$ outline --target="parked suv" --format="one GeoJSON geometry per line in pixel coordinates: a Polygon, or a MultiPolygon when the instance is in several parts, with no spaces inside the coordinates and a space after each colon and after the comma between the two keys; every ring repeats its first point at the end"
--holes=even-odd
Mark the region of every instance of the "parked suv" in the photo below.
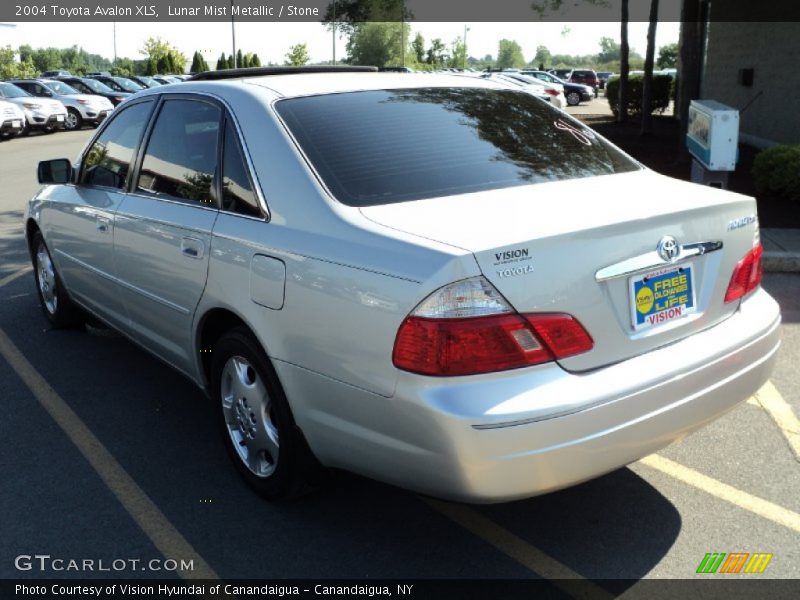
{"type": "Polygon", "coordinates": [[[85,123],[95,126],[99,125],[113,110],[113,104],[106,98],[96,95],[83,94],[62,81],[46,79],[20,80],[13,81],[14,84],[35,96],[43,98],[51,98],[59,101],[68,109],[64,127],[68,130],[78,130],[85,123]]]}
{"type": "Polygon", "coordinates": [[[131,95],[131,92],[115,91],[98,80],[90,78],[72,77],[65,77],[58,79],[82,93],[101,96],[109,100],[115,107],[131,95]]]}
{"type": "Polygon", "coordinates": [[[580,84],[567,82],[548,72],[533,70],[522,70],[522,74],[533,77],[546,83],[559,85],[563,87],[563,92],[567,104],[571,106],[576,106],[582,101],[591,101],[595,96],[594,91],[591,87],[580,84]]]}
{"type": "Polygon", "coordinates": [[[597,96],[600,84],[599,80],[595,71],[588,69],[574,69],[569,76],[569,81],[573,83],[577,83],[591,87],[594,91],[594,95],[597,96]]]}
{"type": "Polygon", "coordinates": [[[99,81],[112,89],[112,90],[120,92],[135,93],[145,88],[141,85],[127,78],[108,75],[89,75],[90,78],[99,81]]]}
{"type": "Polygon", "coordinates": [[[57,100],[38,98],[10,82],[0,82],[0,99],[13,103],[22,108],[25,115],[25,120],[23,133],[33,130],[39,130],[50,133],[58,129],[63,129],[67,114],[65,106],[57,100]]]}
{"type": "MultiPolygon", "coordinates": [[[[43,313],[54,327],[79,322],[87,311],[197,382],[213,400],[217,424],[234,466],[254,489],[269,499],[298,493],[319,464],[353,471],[436,496],[492,503],[539,494],[585,481],[651,454],[723,414],[758,390],[768,378],[779,346],[779,306],[761,287],[761,250],[754,198],[668,178],[645,168],[577,120],[521,90],[480,77],[321,69],[242,69],[203,74],[181,85],[145,90],[119,105],[73,164],[67,159],[43,161],[37,171],[43,187],[26,205],[24,225],[43,313]]],[[[125,415],[126,401],[110,391],[103,400],[125,415]]]]}
{"type": "Polygon", "coordinates": [[[26,117],[22,109],[17,105],[11,102],[0,100],[0,138],[4,139],[17,136],[24,131],[26,117]]]}

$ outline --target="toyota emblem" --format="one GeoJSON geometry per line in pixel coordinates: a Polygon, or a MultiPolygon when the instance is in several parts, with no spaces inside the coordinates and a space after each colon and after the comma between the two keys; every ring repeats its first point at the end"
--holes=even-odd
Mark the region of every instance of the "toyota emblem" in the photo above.
{"type": "Polygon", "coordinates": [[[658,254],[664,261],[671,262],[675,261],[678,257],[680,253],[680,247],[677,240],[672,236],[664,236],[658,243],[656,250],[658,254]]]}

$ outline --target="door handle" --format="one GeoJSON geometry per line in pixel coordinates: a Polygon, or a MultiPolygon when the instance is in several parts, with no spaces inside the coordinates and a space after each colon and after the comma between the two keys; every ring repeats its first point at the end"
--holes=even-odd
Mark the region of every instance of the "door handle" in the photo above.
{"type": "Polygon", "coordinates": [[[183,255],[196,259],[201,259],[204,255],[204,244],[200,239],[189,237],[185,237],[181,239],[181,251],[183,255]]]}
{"type": "Polygon", "coordinates": [[[110,224],[110,219],[100,216],[96,216],[96,231],[103,233],[108,233],[110,224]]]}

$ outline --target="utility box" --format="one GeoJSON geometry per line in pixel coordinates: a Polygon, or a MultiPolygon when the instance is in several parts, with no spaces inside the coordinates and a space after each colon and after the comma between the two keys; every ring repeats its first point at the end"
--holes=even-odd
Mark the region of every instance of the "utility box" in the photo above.
{"type": "Polygon", "coordinates": [[[689,109],[686,145],[690,153],[709,171],[735,171],[738,154],[739,111],[713,100],[691,100],[689,109]]]}

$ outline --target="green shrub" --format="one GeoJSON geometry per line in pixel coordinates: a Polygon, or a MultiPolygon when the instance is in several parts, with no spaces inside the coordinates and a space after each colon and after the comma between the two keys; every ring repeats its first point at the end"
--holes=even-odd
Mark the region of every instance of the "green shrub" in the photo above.
{"type": "MultiPolygon", "coordinates": [[[[652,90],[652,112],[662,113],[668,108],[673,87],[673,79],[668,75],[654,74],[652,90]]],[[[629,78],[628,90],[627,111],[628,116],[641,116],[642,109],[643,75],[634,75],[629,78]]],[[[619,114],[619,78],[616,77],[606,83],[606,95],[611,109],[615,117],[619,114]]]]}
{"type": "Polygon", "coordinates": [[[752,173],[757,191],[761,193],[770,193],[779,195],[800,202],[800,144],[793,145],[778,145],[761,152],[755,157],[752,173]]]}

